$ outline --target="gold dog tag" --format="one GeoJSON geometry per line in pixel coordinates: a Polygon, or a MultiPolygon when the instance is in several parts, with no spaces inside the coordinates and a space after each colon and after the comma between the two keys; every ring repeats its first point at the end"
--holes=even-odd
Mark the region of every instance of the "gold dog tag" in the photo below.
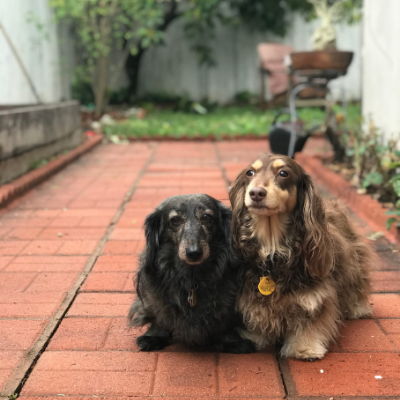
{"type": "Polygon", "coordinates": [[[275,291],[276,285],[272,278],[268,276],[269,277],[262,277],[260,278],[260,282],[258,286],[258,289],[260,293],[266,296],[270,295],[275,291]]]}
{"type": "Polygon", "coordinates": [[[191,307],[192,307],[196,306],[197,302],[197,294],[195,290],[193,288],[190,292],[189,290],[188,299],[188,301],[191,307]]]}

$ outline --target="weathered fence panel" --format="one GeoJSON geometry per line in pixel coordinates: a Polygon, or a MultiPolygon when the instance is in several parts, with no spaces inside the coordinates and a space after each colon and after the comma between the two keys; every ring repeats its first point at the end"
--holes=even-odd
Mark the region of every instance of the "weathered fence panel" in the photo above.
{"type": "MultiPolygon", "coordinates": [[[[231,100],[237,92],[246,91],[258,94],[260,86],[260,78],[258,68],[258,56],[256,50],[257,44],[261,42],[278,42],[293,45],[296,50],[311,50],[311,43],[310,38],[318,21],[308,23],[299,16],[294,16],[292,20],[290,31],[284,39],[257,32],[250,32],[243,28],[222,26],[218,28],[213,45],[217,66],[210,68],[198,65],[198,56],[190,48],[190,43],[183,37],[182,23],[177,23],[171,26],[166,35],[165,45],[150,49],[144,57],[140,77],[139,90],[141,94],[151,92],[186,93],[191,97],[199,100],[205,97],[224,103],[231,100]]],[[[347,76],[332,83],[335,97],[340,98],[340,88],[344,86],[349,100],[359,100],[361,96],[361,25],[350,26],[338,25],[338,42],[339,49],[354,51],[355,56],[347,76]]]]}

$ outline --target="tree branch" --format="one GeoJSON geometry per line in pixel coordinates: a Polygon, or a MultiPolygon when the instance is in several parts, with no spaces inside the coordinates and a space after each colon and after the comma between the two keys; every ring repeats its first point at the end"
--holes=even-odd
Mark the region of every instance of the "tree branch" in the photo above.
{"type": "Polygon", "coordinates": [[[164,21],[157,29],[161,31],[165,31],[171,22],[181,16],[184,13],[178,11],[178,5],[176,1],[177,0],[173,0],[171,4],[171,8],[170,9],[165,16],[164,21]]]}

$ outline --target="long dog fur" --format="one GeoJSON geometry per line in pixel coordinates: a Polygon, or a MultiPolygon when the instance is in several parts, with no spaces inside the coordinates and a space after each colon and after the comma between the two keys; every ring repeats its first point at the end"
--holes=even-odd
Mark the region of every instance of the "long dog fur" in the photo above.
{"type": "Polygon", "coordinates": [[[150,323],[148,331],[136,340],[142,351],[158,350],[170,344],[173,339],[191,347],[235,353],[249,353],[255,351],[254,343],[249,340],[241,338],[237,328],[243,326],[242,317],[234,308],[241,281],[241,266],[238,262],[233,250],[231,230],[231,212],[226,206],[209,196],[203,194],[176,196],[169,198],[159,205],[154,212],[147,217],[145,222],[146,248],[141,256],[137,284],[138,297],[132,306],[129,315],[130,326],[143,326],[150,323]],[[197,305],[189,305],[188,294],[194,287],[197,295],[197,305]],[[198,249],[198,260],[189,259],[187,255],[190,249],[198,249]]]}
{"type": "Polygon", "coordinates": [[[244,288],[238,302],[238,308],[243,314],[247,329],[242,335],[256,342],[258,348],[279,342],[283,343],[281,356],[313,360],[324,356],[330,343],[338,336],[339,320],[360,318],[371,314],[368,298],[370,291],[369,272],[371,268],[372,253],[350,224],[345,209],[336,201],[323,201],[317,193],[310,178],[296,162],[285,156],[264,155],[240,173],[232,186],[230,193],[233,214],[232,227],[235,246],[246,262],[246,272],[244,288]],[[276,289],[271,295],[265,296],[258,291],[258,285],[262,276],[270,276],[276,284],[276,289]],[[251,195],[256,199],[254,189],[267,191],[264,200],[253,201],[251,195]]]}

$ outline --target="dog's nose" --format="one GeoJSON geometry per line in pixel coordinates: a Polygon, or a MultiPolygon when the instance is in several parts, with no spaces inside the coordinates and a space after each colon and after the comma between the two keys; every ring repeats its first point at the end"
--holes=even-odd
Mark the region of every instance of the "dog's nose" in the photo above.
{"type": "Polygon", "coordinates": [[[249,193],[251,199],[256,202],[260,202],[261,201],[266,197],[267,193],[267,192],[264,188],[260,187],[252,187],[249,193]]]}
{"type": "Polygon", "coordinates": [[[197,247],[193,246],[186,249],[186,255],[189,260],[193,261],[197,261],[202,257],[203,253],[203,251],[201,247],[197,247]]]}

